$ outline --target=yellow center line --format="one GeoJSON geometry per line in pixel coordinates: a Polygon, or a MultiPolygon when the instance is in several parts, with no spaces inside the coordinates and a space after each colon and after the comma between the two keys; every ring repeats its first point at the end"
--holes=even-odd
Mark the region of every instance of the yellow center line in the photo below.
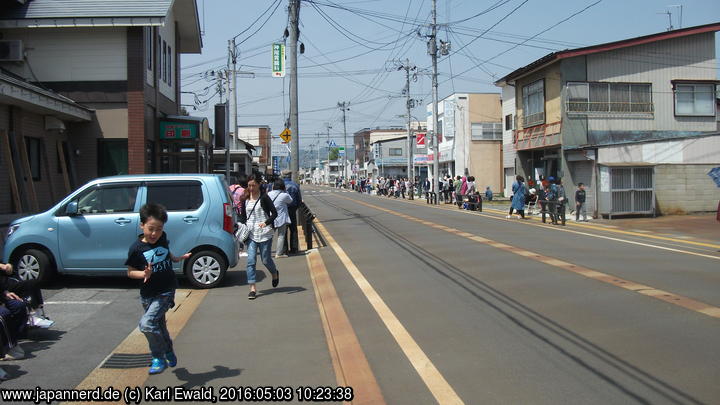
{"type": "MultiPolygon", "coordinates": [[[[556,227],[551,227],[542,223],[516,222],[525,225],[539,227],[561,232],[566,232],[624,243],[664,250],[717,260],[720,260],[720,256],[706,254],[675,248],[613,237],[564,228],[556,227]]],[[[454,212],[467,215],[474,215],[501,221],[508,221],[508,219],[494,215],[485,214],[472,211],[449,208],[442,206],[429,205],[413,201],[395,200],[399,202],[454,212]]],[[[609,229],[598,227],[597,229],[602,231],[623,233],[628,231],[609,229]]],[[[677,239],[667,238],[666,239],[682,243],[689,243],[692,241],[686,241],[677,239]]],[[[428,221],[421,220],[418,222],[431,226],[436,224],[428,221]]],[[[656,236],[654,235],[647,235],[640,233],[636,234],[642,237],[649,236],[656,236]]],[[[591,227],[591,225],[571,224],[573,226],[584,226],[591,227]]],[[[692,244],[698,244],[701,242],[692,242],[692,244]]],[[[538,218],[530,218],[538,221],[538,218]]],[[[709,245],[710,248],[717,245],[709,245]]],[[[341,198],[346,198],[348,197],[337,196],[341,198]]],[[[360,200],[350,199],[357,202],[360,200]]]]}
{"type": "MultiPolygon", "coordinates": [[[[624,279],[592,269],[520,248],[488,239],[478,240],[473,237],[465,237],[469,239],[474,240],[501,250],[538,261],[573,273],[609,284],[644,295],[648,296],[715,318],[720,318],[720,308],[703,302],[624,279]]],[[[346,197],[340,197],[364,206],[394,215],[399,215],[396,211],[346,197]]],[[[465,232],[457,229],[446,227],[446,232],[462,237],[465,232]]],[[[408,217],[410,221],[421,223],[425,222],[414,217],[408,217]]]]}
{"type": "Polygon", "coordinates": [[[316,220],[317,225],[328,243],[333,249],[339,258],[387,328],[434,397],[439,404],[465,404],[460,398],[395,315],[337,242],[320,221],[316,220]]]}

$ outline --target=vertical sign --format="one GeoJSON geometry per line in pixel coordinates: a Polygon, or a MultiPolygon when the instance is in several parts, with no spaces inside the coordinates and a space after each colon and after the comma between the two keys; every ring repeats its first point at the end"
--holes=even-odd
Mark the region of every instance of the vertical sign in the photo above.
{"type": "Polygon", "coordinates": [[[417,133],[416,136],[416,146],[418,149],[422,149],[425,148],[426,144],[426,139],[425,141],[426,134],[424,133],[417,133]]]}
{"type": "Polygon", "coordinates": [[[281,43],[272,43],[272,77],[285,77],[285,45],[281,43]]]}

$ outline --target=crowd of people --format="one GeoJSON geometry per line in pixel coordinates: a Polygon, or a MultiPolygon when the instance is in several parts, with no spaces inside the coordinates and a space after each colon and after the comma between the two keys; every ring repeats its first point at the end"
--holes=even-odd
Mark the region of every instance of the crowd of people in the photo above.
{"type": "MultiPolygon", "coordinates": [[[[538,205],[540,213],[548,215],[552,224],[564,224],[568,201],[565,188],[560,178],[540,176],[537,182],[531,179],[526,184],[524,177],[518,175],[512,186],[511,206],[507,218],[513,218],[513,213],[516,213],[518,218],[526,218],[526,208],[531,216],[538,205]]],[[[582,221],[587,222],[586,197],[585,185],[579,182],[575,195],[575,220],[579,222],[582,214],[582,221]]]]}
{"type": "MultiPolygon", "coordinates": [[[[560,178],[550,176],[546,177],[541,175],[537,181],[531,179],[526,182],[523,176],[517,176],[511,188],[510,209],[507,218],[524,218],[528,215],[533,215],[537,211],[548,216],[553,224],[564,223],[568,204],[565,188],[560,178]]],[[[351,189],[363,193],[374,193],[380,196],[405,199],[409,196],[415,196],[422,197],[431,191],[431,185],[428,179],[421,181],[417,178],[413,180],[401,176],[389,177],[362,177],[350,180],[340,177],[335,180],[334,187],[351,189]]],[[[456,204],[459,209],[474,209],[480,200],[485,201],[492,201],[495,193],[488,185],[481,194],[474,176],[458,176],[453,177],[447,174],[438,183],[438,200],[443,202],[456,204]]],[[[586,197],[585,185],[579,182],[575,195],[575,206],[569,210],[575,213],[575,220],[587,222],[586,197]]]]}

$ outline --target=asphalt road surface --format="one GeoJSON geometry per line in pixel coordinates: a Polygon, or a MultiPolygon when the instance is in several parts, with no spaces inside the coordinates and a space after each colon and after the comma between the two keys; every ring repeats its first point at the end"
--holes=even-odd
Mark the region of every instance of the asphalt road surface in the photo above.
{"type": "Polygon", "coordinates": [[[424,200],[405,201],[318,187],[304,187],[304,200],[319,219],[319,227],[328,245],[306,254],[278,260],[282,282],[277,290],[270,287],[268,272],[259,264],[258,300],[248,301],[243,262],[229,273],[224,286],[208,291],[181,289],[184,298],[168,320],[180,361],[177,368],[148,378],[146,366],[118,370],[98,367],[113,353],[146,354],[145,339],[134,330],[141,314],[136,283],[121,278],[105,279],[61,278],[46,294],[49,313],[58,324],[48,331],[34,331],[23,345],[29,353],[29,359],[0,364],[13,378],[0,384],[0,389],[16,388],[135,387],[182,387],[199,392],[201,387],[213,387],[215,395],[228,395],[229,388],[266,386],[291,388],[293,403],[320,387],[352,386],[355,403],[421,404],[442,403],[623,404],[627,403],[678,404],[720,403],[720,273],[720,242],[699,242],[589,224],[547,225],[535,220],[505,219],[505,211],[488,207],[483,213],[461,211],[450,205],[428,206],[424,200]]]}

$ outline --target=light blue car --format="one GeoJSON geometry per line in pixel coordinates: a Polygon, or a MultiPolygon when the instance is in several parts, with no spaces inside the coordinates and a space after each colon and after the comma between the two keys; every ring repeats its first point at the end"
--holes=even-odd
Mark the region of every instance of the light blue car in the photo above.
{"type": "Polygon", "coordinates": [[[227,269],[236,265],[238,260],[239,245],[234,236],[236,216],[224,177],[220,175],[200,174],[173,174],[169,175],[130,175],[99,178],[81,187],[46,212],[18,219],[9,225],[2,261],[12,263],[21,279],[48,279],[55,273],[86,275],[124,275],[127,269],[124,264],[131,244],[141,233],[139,215],[139,208],[148,201],[161,204],[168,209],[168,220],[164,229],[170,242],[171,251],[176,257],[191,251],[192,256],[183,262],[174,264],[176,274],[184,274],[193,286],[200,288],[213,288],[221,282],[227,269]]]}

